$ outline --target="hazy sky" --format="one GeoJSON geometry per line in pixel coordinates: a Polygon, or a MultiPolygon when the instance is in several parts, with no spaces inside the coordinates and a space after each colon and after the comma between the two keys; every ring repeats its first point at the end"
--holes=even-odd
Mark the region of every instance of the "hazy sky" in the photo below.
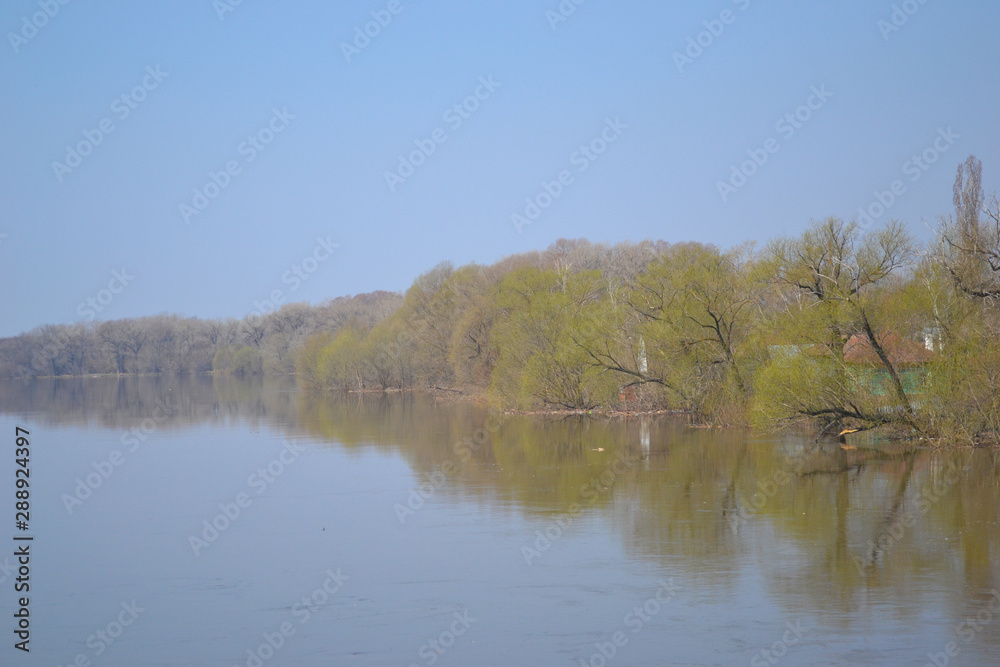
{"type": "Polygon", "coordinates": [[[311,301],[378,289],[401,290],[440,261],[489,263],[509,253],[543,248],[561,237],[609,241],[652,239],[703,241],[723,245],[799,232],[810,220],[833,215],[851,219],[897,185],[878,221],[899,217],[919,235],[949,209],[956,165],[972,152],[982,159],[987,190],[1000,184],[998,2],[980,0],[952,3],[935,0],[828,2],[733,0],[682,3],[631,0],[275,2],[224,0],[143,1],[5,0],[0,8],[0,183],[0,278],[3,286],[1,335],[12,335],[39,325],[172,312],[203,317],[242,316],[277,290],[284,301],[311,301]]]}

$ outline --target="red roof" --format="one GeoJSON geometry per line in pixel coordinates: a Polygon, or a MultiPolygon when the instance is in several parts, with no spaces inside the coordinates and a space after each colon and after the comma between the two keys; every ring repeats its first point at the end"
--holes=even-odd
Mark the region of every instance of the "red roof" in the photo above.
{"type": "MultiPolygon", "coordinates": [[[[879,337],[879,342],[892,364],[898,366],[925,364],[933,358],[934,353],[926,348],[923,344],[917,341],[902,338],[899,334],[892,332],[879,337]]],[[[876,353],[867,336],[860,334],[851,337],[844,346],[844,361],[848,363],[867,364],[881,364],[881,360],[876,353]]]]}

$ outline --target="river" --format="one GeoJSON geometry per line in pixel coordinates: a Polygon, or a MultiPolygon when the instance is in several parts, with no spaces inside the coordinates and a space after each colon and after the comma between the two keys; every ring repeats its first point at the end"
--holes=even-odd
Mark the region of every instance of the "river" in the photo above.
{"type": "Polygon", "coordinates": [[[971,665],[1000,663],[1000,453],[989,449],[942,451],[859,440],[851,450],[798,433],[767,434],[692,428],[682,416],[620,418],[505,416],[465,402],[442,402],[425,395],[316,396],[299,390],[290,379],[131,377],[0,382],[0,432],[6,440],[0,496],[9,527],[2,539],[14,538],[15,428],[30,432],[31,506],[30,655],[15,650],[16,569],[12,546],[0,558],[0,604],[7,619],[0,662],[13,665],[520,665],[971,665]]]}

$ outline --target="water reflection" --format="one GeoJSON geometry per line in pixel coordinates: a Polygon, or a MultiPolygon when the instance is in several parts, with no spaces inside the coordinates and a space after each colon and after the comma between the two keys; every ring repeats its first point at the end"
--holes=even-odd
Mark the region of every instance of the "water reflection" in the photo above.
{"type": "MultiPolygon", "coordinates": [[[[7,415],[27,415],[46,424],[126,429],[148,418],[160,405],[172,408],[161,427],[240,423],[316,436],[348,451],[377,450],[403,458],[421,481],[444,473],[443,495],[541,520],[582,515],[602,520],[634,559],[663,567],[711,596],[732,596],[752,573],[769,597],[790,613],[819,613],[830,627],[849,632],[863,628],[870,615],[888,606],[899,625],[920,627],[930,606],[945,610],[945,626],[954,627],[981,611],[1000,587],[997,552],[1000,545],[1000,457],[995,450],[933,451],[866,442],[851,450],[796,434],[768,437],[741,432],[691,428],[683,418],[546,418],[496,415],[472,403],[442,403],[423,395],[371,395],[337,398],[299,393],[288,379],[249,380],[203,377],[76,379],[0,383],[0,404],[7,415]]],[[[966,655],[995,658],[1000,641],[1000,622],[978,625],[966,655]]]]}
{"type": "Polygon", "coordinates": [[[131,376],[91,378],[78,377],[24,381],[0,380],[0,408],[6,414],[29,416],[44,424],[67,426],[94,426],[116,429],[129,426],[169,407],[170,418],[163,423],[167,428],[202,423],[218,425],[234,420],[258,426],[263,422],[294,424],[281,420],[294,417],[295,384],[292,378],[259,378],[241,379],[201,375],[140,377],[131,376]]]}

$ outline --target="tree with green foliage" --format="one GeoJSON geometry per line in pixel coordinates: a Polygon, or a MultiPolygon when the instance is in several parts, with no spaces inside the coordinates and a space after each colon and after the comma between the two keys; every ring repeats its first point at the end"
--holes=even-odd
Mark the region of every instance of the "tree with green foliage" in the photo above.
{"type": "Polygon", "coordinates": [[[333,339],[318,352],[316,376],[320,387],[330,390],[365,390],[366,384],[361,337],[353,327],[343,327],[333,339]]]}
{"type": "Polygon", "coordinates": [[[247,346],[240,349],[233,353],[231,364],[231,372],[235,375],[241,376],[256,375],[263,373],[263,358],[259,349],[247,346]]]}
{"type": "Polygon", "coordinates": [[[775,241],[768,250],[778,286],[785,289],[785,308],[772,319],[773,341],[795,349],[790,353],[777,352],[757,377],[757,412],[764,422],[800,417],[819,418],[832,426],[848,419],[857,429],[895,423],[917,428],[913,406],[903,383],[898,339],[910,340],[919,324],[899,287],[902,272],[909,268],[914,257],[915,243],[899,222],[891,222],[883,228],[863,234],[857,224],[832,218],[816,223],[799,238],[775,241]],[[879,387],[868,387],[858,381],[859,373],[844,360],[849,343],[870,347],[874,358],[866,364],[878,369],[879,387]]]}
{"type": "Polygon", "coordinates": [[[327,331],[311,335],[295,355],[295,369],[305,386],[315,388],[322,386],[319,358],[323,348],[330,344],[332,337],[327,331]]]}
{"type": "Polygon", "coordinates": [[[590,271],[575,274],[547,269],[525,268],[512,271],[497,285],[496,296],[498,316],[491,340],[497,359],[490,387],[494,403],[524,407],[556,407],[572,409],[592,409],[612,402],[617,391],[618,381],[604,369],[590,364],[584,348],[575,341],[596,331],[593,323],[608,301],[600,272],[590,271]]]}
{"type": "Polygon", "coordinates": [[[686,244],[675,246],[648,265],[628,297],[628,304],[638,317],[632,340],[640,339],[645,349],[645,372],[634,364],[620,370],[636,377],[639,382],[658,382],[681,400],[681,406],[714,416],[726,415],[726,421],[742,421],[741,410],[732,408],[744,405],[750,388],[749,374],[754,365],[754,327],[760,316],[760,305],[766,285],[762,280],[750,245],[725,252],[711,246],[686,244]]]}

